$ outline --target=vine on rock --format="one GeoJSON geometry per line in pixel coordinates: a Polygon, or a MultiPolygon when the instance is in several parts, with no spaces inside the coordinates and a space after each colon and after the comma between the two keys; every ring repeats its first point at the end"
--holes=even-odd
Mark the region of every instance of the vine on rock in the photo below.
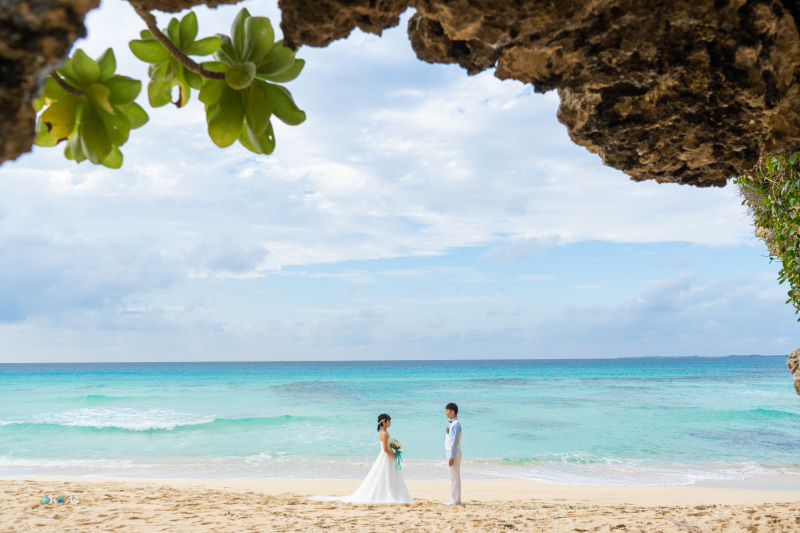
{"type": "MultiPolygon", "coordinates": [[[[294,80],[304,68],[304,60],[295,58],[295,52],[274,39],[274,31],[267,17],[252,17],[246,9],[241,10],[231,26],[231,37],[222,34],[197,40],[198,26],[196,15],[191,11],[179,21],[173,17],[165,31],[160,30],[153,15],[134,4],[134,8],[149,28],[141,32],[141,39],[129,42],[130,49],[137,58],[149,64],[148,100],[151,107],[161,107],[171,102],[181,109],[189,100],[193,89],[199,91],[199,99],[205,106],[209,137],[218,147],[225,148],[238,141],[251,152],[270,155],[276,146],[271,119],[273,115],[288,125],[297,125],[305,121],[305,113],[296,106],[290,92],[279,84],[294,80]],[[198,64],[188,56],[212,56],[214,60],[198,64]],[[172,97],[175,86],[178,90],[174,103],[172,97]]],[[[41,111],[36,128],[36,145],[52,147],[66,140],[65,157],[79,163],[85,160],[111,168],[120,168],[124,159],[120,148],[128,139],[130,130],[141,127],[150,119],[144,109],[134,102],[141,91],[141,81],[116,74],[116,59],[111,48],[95,61],[79,49],[56,72],[48,76],[41,95],[33,104],[37,112],[41,111]]]]}
{"type": "Polygon", "coordinates": [[[755,235],[765,241],[769,250],[771,260],[777,259],[782,263],[778,281],[782,284],[788,282],[790,287],[787,303],[792,303],[796,314],[800,313],[800,153],[781,156],[762,156],[752,174],[739,177],[734,180],[743,198],[742,204],[747,206],[753,215],[756,228],[755,235]]]}

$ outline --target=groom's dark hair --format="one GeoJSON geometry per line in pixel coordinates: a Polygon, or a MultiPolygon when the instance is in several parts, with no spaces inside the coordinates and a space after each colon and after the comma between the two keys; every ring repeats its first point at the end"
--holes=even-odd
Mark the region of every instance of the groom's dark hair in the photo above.
{"type": "Polygon", "coordinates": [[[454,403],[449,403],[446,405],[446,409],[452,410],[457,416],[458,414],[458,406],[454,403]]]}

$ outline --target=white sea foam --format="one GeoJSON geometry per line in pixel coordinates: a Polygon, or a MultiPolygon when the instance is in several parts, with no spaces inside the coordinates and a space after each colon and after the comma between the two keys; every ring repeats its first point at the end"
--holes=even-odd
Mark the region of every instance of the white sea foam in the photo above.
{"type": "MultiPolygon", "coordinates": [[[[48,459],[0,456],[0,475],[9,476],[32,475],[90,475],[127,478],[176,479],[233,479],[237,478],[310,479],[363,479],[372,465],[371,460],[314,457],[265,452],[257,455],[216,457],[127,459],[48,459]]],[[[615,459],[604,465],[571,464],[549,461],[526,464],[504,464],[499,461],[475,460],[463,462],[462,478],[470,480],[511,479],[526,479],[568,485],[640,486],[665,485],[691,485],[703,480],[741,480],[757,475],[800,475],[800,468],[793,466],[766,466],[753,463],[706,465],[647,465],[621,462],[615,459]]],[[[440,480],[449,478],[445,460],[403,460],[403,473],[406,480],[440,480]]]]}
{"type": "Polygon", "coordinates": [[[76,427],[113,428],[135,431],[162,430],[172,430],[177,427],[204,424],[215,421],[214,416],[192,414],[168,409],[150,409],[146,410],[129,408],[81,408],[60,412],[39,414],[13,421],[1,421],[1,425],[14,424],[47,424],[76,427]]]}
{"type": "Polygon", "coordinates": [[[728,464],[721,463],[700,465],[684,464],[649,464],[642,461],[628,461],[617,458],[600,458],[590,462],[571,462],[543,461],[526,464],[503,463],[496,461],[468,461],[462,466],[463,471],[482,476],[518,479],[528,479],[552,483],[576,485],[627,486],[681,485],[692,485],[701,480],[741,480],[757,475],[767,474],[776,475],[800,475],[800,469],[797,465],[767,466],[752,462],[743,462],[728,464]]]}
{"type": "Polygon", "coordinates": [[[47,469],[47,470],[69,468],[100,470],[113,469],[122,469],[135,468],[136,466],[132,460],[90,459],[63,459],[31,458],[8,456],[4,456],[0,455],[0,468],[16,469],[20,468],[47,469]]]}

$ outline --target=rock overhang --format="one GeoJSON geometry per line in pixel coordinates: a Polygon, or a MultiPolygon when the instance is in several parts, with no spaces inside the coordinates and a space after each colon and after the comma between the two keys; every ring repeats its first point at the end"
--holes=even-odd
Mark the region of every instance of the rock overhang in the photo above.
{"type": "MultiPolygon", "coordinates": [[[[631,0],[562,0],[558,1],[478,0],[279,0],[286,44],[321,47],[349,35],[355,27],[376,34],[399,24],[401,13],[410,8],[417,10],[408,23],[409,40],[419,59],[433,63],[456,63],[472,75],[494,67],[496,77],[530,83],[537,92],[557,90],[561,100],[558,115],[574,142],[599,155],[605,164],[621,170],[637,181],[651,180],[703,186],[724,186],[729,178],[748,173],[759,156],[760,138],[767,153],[782,154],[800,150],[800,37],[797,22],[800,9],[793,0],[705,0],[646,2],[631,0]]],[[[99,0],[30,0],[0,5],[0,163],[30,150],[34,135],[34,113],[30,105],[43,79],[67,53],[75,40],[85,34],[83,19],[99,0]]],[[[140,0],[141,7],[173,13],[196,5],[214,6],[238,0],[140,0]]]]}

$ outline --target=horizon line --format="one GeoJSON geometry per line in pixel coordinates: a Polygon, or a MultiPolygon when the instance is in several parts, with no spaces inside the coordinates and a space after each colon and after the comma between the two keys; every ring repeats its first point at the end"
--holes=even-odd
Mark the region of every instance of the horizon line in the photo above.
{"type": "Polygon", "coordinates": [[[722,356],[650,356],[628,357],[578,358],[519,358],[497,359],[342,359],[320,360],[237,360],[233,361],[215,360],[169,361],[71,361],[19,362],[0,362],[0,365],[49,365],[58,364],[62,365],[77,364],[196,364],[200,363],[213,364],[252,363],[381,363],[404,362],[429,362],[433,363],[460,362],[499,362],[522,361],[601,361],[631,359],[712,359],[735,358],[779,358],[788,357],[790,354],[770,355],[755,354],[743,355],[733,355],[722,356]]]}

